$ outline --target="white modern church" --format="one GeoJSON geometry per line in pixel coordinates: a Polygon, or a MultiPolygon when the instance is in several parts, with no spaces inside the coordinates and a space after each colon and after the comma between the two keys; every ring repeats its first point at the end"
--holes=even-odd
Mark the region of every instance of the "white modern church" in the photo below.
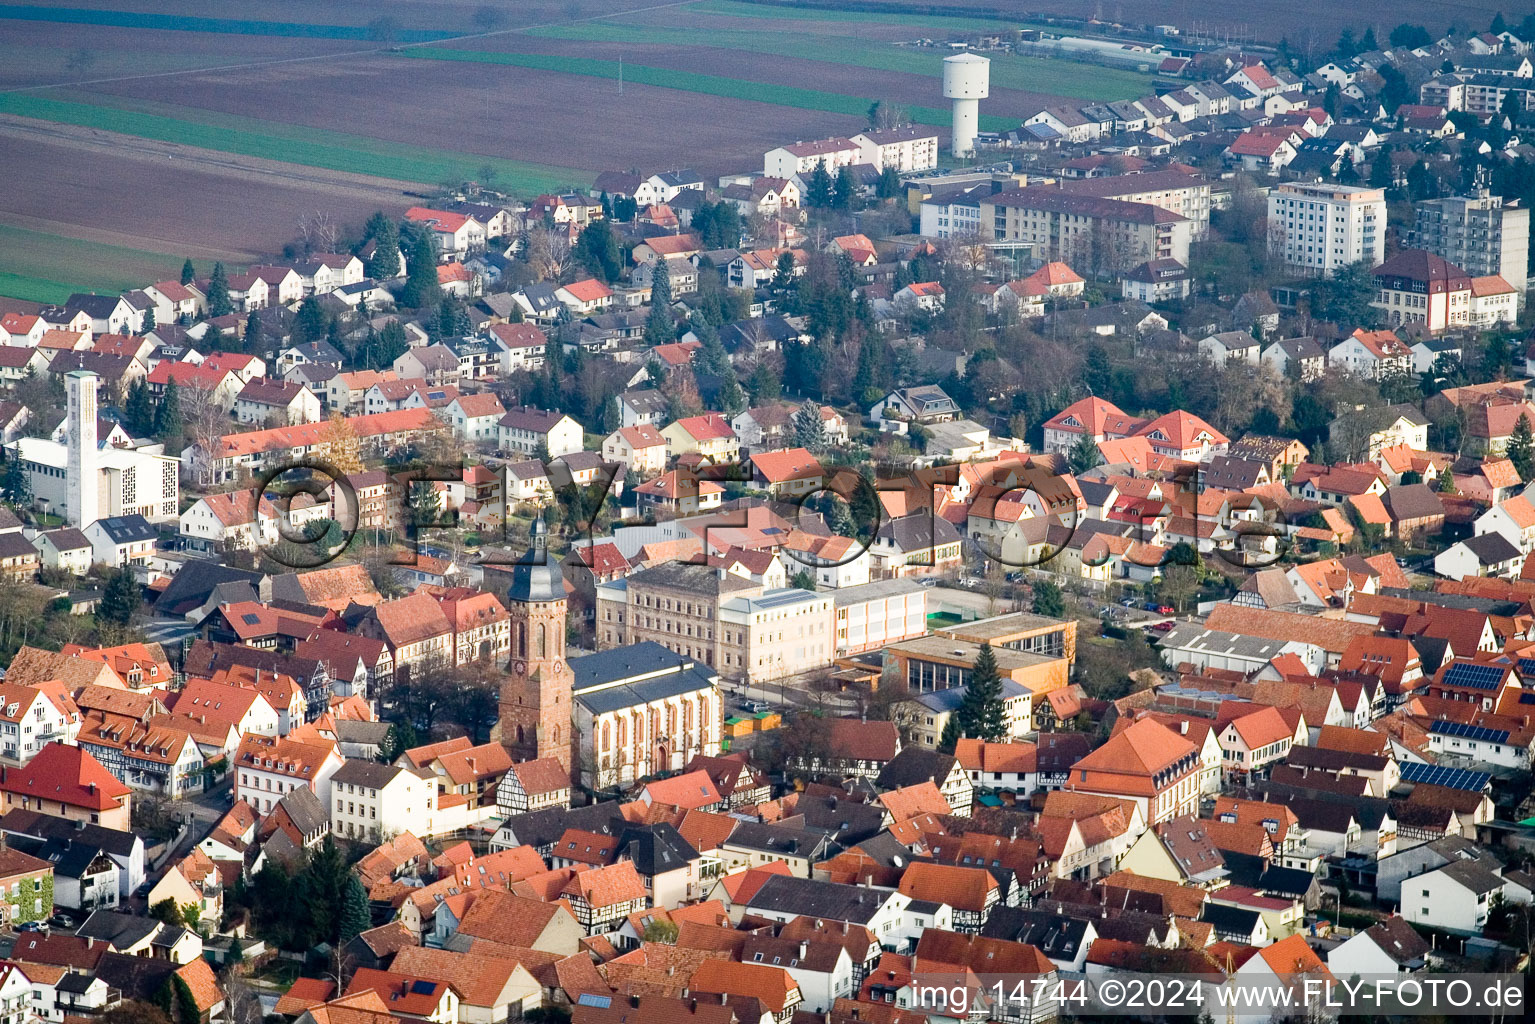
{"type": "Polygon", "coordinates": [[[70,526],[83,530],[99,520],[138,515],[151,522],[177,522],[179,514],[179,460],[156,445],[135,448],[113,447],[98,440],[97,374],[79,369],[66,374],[67,401],[66,438],[64,442],[25,436],[7,444],[7,458],[19,458],[29,477],[36,508],[62,516],[70,526]]]}

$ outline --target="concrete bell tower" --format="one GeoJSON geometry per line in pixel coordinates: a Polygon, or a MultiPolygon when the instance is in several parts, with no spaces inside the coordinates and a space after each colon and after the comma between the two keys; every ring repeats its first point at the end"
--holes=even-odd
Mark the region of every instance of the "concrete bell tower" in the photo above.
{"type": "Polygon", "coordinates": [[[67,495],[65,513],[71,525],[82,530],[100,518],[99,497],[99,473],[97,467],[97,375],[92,371],[76,370],[66,374],[68,451],[66,481],[67,495]]]}
{"type": "Polygon", "coordinates": [[[507,592],[506,606],[510,616],[511,654],[501,691],[497,737],[516,761],[554,756],[568,772],[574,764],[573,677],[565,659],[566,601],[563,576],[558,563],[549,556],[547,527],[541,514],[532,527],[531,547],[512,568],[513,581],[507,592]]]}

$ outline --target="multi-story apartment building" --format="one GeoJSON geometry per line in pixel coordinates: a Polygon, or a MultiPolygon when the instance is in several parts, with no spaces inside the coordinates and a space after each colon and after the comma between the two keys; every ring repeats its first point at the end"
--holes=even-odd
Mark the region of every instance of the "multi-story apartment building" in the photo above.
{"type": "Polygon", "coordinates": [[[1279,184],[1268,196],[1269,248],[1281,255],[1285,263],[1314,276],[1329,276],[1342,266],[1366,260],[1372,268],[1383,260],[1386,222],[1386,207],[1383,189],[1296,182],[1279,184]]]}
{"type": "Polygon", "coordinates": [[[407,831],[418,836],[428,836],[434,833],[437,796],[437,778],[429,768],[415,769],[351,758],[330,776],[330,818],[332,831],[341,837],[376,842],[407,831]]]}
{"type": "Polygon", "coordinates": [[[980,200],[980,223],[982,234],[998,241],[1033,243],[1036,258],[1064,261],[1083,273],[1112,275],[1124,273],[1147,260],[1171,258],[1187,265],[1193,225],[1187,217],[1155,205],[1073,194],[1054,187],[1033,187],[994,194],[980,200]]]}
{"type": "Polygon", "coordinates": [[[1211,204],[1209,181],[1176,169],[1142,173],[1108,175],[1061,182],[1061,190],[1074,195],[1153,205],[1188,218],[1192,240],[1199,241],[1207,237],[1211,204]]]}
{"type": "Polygon", "coordinates": [[[892,128],[863,132],[851,137],[850,141],[859,146],[860,156],[858,162],[870,164],[881,169],[891,168],[901,173],[930,170],[938,166],[938,133],[924,126],[906,125],[892,128]]]}
{"type": "Polygon", "coordinates": [[[726,571],[696,564],[670,562],[596,587],[598,640],[602,649],[650,640],[689,658],[699,658],[727,677],[762,682],[830,665],[834,652],[832,597],[794,588],[768,588],[726,571]]]}
{"type": "Polygon", "coordinates": [[[1505,205],[1503,198],[1480,188],[1474,194],[1425,201],[1417,204],[1411,244],[1462,268],[1471,277],[1497,275],[1519,291],[1527,277],[1530,211],[1526,208],[1505,205]]]}

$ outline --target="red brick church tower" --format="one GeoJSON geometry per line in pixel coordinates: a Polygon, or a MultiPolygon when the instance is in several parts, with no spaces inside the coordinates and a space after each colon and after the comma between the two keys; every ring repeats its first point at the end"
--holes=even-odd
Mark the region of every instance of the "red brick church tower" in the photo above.
{"type": "Polygon", "coordinates": [[[563,576],[558,563],[549,557],[546,525],[541,515],[533,525],[530,549],[514,564],[506,604],[510,616],[511,654],[500,695],[497,737],[516,761],[554,756],[569,771],[573,764],[572,674],[565,659],[566,601],[563,576]]]}

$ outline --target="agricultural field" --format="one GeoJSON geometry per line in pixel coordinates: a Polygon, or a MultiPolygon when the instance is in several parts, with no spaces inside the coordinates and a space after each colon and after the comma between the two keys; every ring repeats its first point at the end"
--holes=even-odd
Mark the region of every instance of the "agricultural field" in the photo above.
{"type": "MultiPolygon", "coordinates": [[[[183,0],[102,0],[92,8],[0,4],[0,166],[18,186],[0,192],[0,223],[50,237],[155,254],[203,253],[247,261],[271,255],[294,236],[299,215],[318,211],[350,224],[375,209],[402,210],[415,192],[465,180],[486,181],[519,195],[585,185],[606,168],[692,166],[706,176],[758,166],[762,151],[782,142],[858,130],[872,102],[898,103],[920,122],[946,128],[950,116],[940,88],[942,48],[901,45],[923,38],[950,39],[998,28],[994,18],[815,10],[722,0],[512,3],[446,0],[347,0],[319,6],[260,0],[241,6],[238,18],[214,18],[183,0]]],[[[1027,108],[1058,98],[1109,100],[1150,92],[1150,76],[1043,59],[1003,57],[994,63],[991,98],[982,105],[983,128],[1012,128],[1027,108]]],[[[0,293],[39,292],[38,282],[113,287],[128,260],[103,254],[96,278],[88,268],[66,274],[57,260],[3,269],[0,293]]]]}

